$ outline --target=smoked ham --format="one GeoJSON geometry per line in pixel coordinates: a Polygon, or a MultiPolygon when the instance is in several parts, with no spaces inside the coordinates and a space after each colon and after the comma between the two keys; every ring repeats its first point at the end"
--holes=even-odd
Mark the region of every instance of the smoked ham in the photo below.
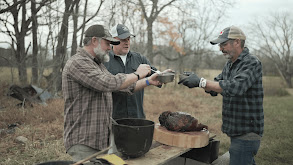
{"type": "Polygon", "coordinates": [[[190,114],[182,112],[177,112],[165,111],[159,116],[159,120],[160,124],[166,128],[171,131],[183,132],[190,131],[200,131],[204,129],[208,129],[208,126],[204,125],[205,124],[198,123],[198,120],[190,115],[190,114]]]}

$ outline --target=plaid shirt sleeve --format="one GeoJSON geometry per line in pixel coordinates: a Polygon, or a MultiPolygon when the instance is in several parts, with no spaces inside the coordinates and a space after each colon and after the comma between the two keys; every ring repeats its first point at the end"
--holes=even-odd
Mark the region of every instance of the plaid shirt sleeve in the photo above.
{"type": "Polygon", "coordinates": [[[91,60],[83,59],[78,59],[72,62],[69,72],[72,77],[72,78],[84,86],[91,89],[98,91],[106,91],[106,92],[119,90],[120,87],[125,80],[127,75],[123,74],[119,74],[115,75],[110,74],[107,70],[102,68],[102,66],[100,66],[91,60]],[[97,67],[101,67],[98,70],[97,67]]]}
{"type": "MultiPolygon", "coordinates": [[[[231,70],[232,73],[229,72],[227,75],[231,75],[231,78],[225,79],[223,81],[222,75],[220,75],[214,79],[218,79],[220,85],[223,90],[222,95],[227,95],[231,96],[242,95],[256,82],[257,78],[257,77],[262,76],[259,74],[263,73],[260,71],[262,70],[260,62],[257,60],[250,61],[248,60],[238,65],[237,64],[237,69],[235,69],[231,70]]],[[[229,70],[229,67],[227,67],[226,70],[229,70]]]]}
{"type": "Polygon", "coordinates": [[[216,77],[215,76],[214,81],[219,82],[221,80],[223,80],[223,76],[222,73],[220,74],[216,77]]]}

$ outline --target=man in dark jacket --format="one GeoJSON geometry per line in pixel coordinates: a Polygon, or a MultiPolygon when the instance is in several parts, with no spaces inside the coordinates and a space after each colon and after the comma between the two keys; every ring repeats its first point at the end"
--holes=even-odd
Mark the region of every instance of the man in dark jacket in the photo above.
{"type": "MultiPolygon", "coordinates": [[[[135,37],[135,35],[131,34],[126,26],[121,24],[118,24],[110,30],[111,36],[120,41],[120,45],[113,45],[113,50],[109,52],[110,62],[104,63],[109,72],[115,75],[119,73],[126,73],[124,74],[133,73],[137,69],[140,64],[146,64],[151,65],[147,58],[139,53],[134,52],[130,51],[130,41],[131,37],[135,37]]],[[[113,98],[113,119],[126,118],[145,118],[145,114],[143,108],[143,104],[144,90],[142,89],[136,92],[132,95],[127,95],[121,92],[113,92],[112,96],[113,98]]]]}

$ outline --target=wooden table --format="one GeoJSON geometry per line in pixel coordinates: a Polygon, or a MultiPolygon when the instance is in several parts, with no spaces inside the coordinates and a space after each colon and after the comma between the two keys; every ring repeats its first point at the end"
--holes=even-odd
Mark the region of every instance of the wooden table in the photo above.
{"type": "Polygon", "coordinates": [[[144,155],[140,157],[131,159],[125,160],[126,163],[130,165],[160,165],[165,163],[187,152],[191,150],[191,148],[184,148],[176,147],[165,145],[155,141],[153,141],[153,143],[149,151],[144,155]]]}
{"type": "MultiPolygon", "coordinates": [[[[161,165],[166,163],[171,160],[176,158],[185,153],[193,149],[191,148],[186,148],[171,146],[162,144],[156,141],[153,141],[152,145],[149,151],[144,155],[140,157],[124,160],[127,164],[132,165],[161,165]]],[[[213,139],[216,135],[212,133],[209,134],[209,139],[213,139]]]]}
{"type": "MultiPolygon", "coordinates": [[[[154,140],[153,139],[152,145],[150,148],[150,150],[144,155],[140,157],[136,158],[130,158],[128,159],[122,156],[122,154],[118,152],[116,153],[115,154],[123,159],[129,165],[161,165],[166,163],[173,159],[174,159],[191,150],[193,149],[191,148],[186,148],[171,146],[163,144],[160,143],[154,140]]],[[[209,134],[209,139],[211,139],[215,137],[217,135],[213,134],[209,134]]],[[[104,156],[102,155],[98,156],[100,157],[104,156]]]]}

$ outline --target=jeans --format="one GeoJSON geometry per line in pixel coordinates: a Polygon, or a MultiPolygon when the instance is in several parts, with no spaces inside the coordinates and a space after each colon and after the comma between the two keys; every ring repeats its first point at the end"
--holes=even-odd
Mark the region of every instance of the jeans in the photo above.
{"type": "Polygon", "coordinates": [[[79,144],[73,146],[66,152],[72,157],[73,161],[75,161],[76,162],[86,158],[89,156],[90,156],[100,151],[98,150],[96,150],[92,148],[85,145],[79,144]]]}
{"type": "Polygon", "coordinates": [[[255,163],[254,156],[256,155],[260,145],[260,140],[245,140],[234,138],[231,137],[231,144],[229,149],[230,157],[230,165],[255,165],[255,163]]]}

